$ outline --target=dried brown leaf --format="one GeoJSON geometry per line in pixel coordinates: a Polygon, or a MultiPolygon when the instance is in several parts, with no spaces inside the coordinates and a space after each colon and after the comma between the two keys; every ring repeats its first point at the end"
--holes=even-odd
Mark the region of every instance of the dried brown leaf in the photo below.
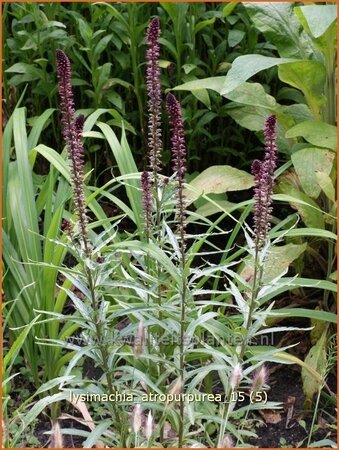
{"type": "Polygon", "coordinates": [[[281,415],[278,411],[272,410],[259,410],[260,415],[262,416],[266,424],[275,424],[279,423],[282,419],[281,415]]]}

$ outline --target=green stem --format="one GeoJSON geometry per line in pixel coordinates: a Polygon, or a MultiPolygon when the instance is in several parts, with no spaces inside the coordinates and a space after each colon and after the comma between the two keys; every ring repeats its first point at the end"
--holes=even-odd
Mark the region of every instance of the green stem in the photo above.
{"type": "MultiPolygon", "coordinates": [[[[94,280],[92,274],[91,269],[87,268],[86,273],[87,278],[89,287],[91,304],[94,314],[94,318],[93,320],[95,327],[99,350],[101,354],[102,363],[104,371],[105,371],[108,388],[110,394],[116,395],[117,391],[113,383],[112,376],[110,369],[108,366],[109,354],[107,350],[106,344],[103,340],[100,324],[98,316],[98,302],[96,297],[95,286],[94,280]]],[[[126,431],[125,427],[126,421],[122,417],[119,411],[115,402],[113,402],[112,405],[114,413],[116,423],[119,430],[120,436],[120,443],[122,447],[126,447],[126,431]]],[[[88,248],[88,244],[89,243],[85,244],[85,248],[88,248]]]]}
{"type": "MultiPolygon", "coordinates": [[[[180,325],[180,332],[179,363],[180,365],[179,372],[183,387],[185,383],[184,381],[185,351],[184,343],[185,333],[186,309],[186,287],[187,283],[186,270],[185,237],[185,220],[184,211],[181,209],[179,218],[180,222],[180,242],[181,264],[182,277],[181,296],[180,325]]],[[[180,417],[179,426],[178,447],[182,448],[183,443],[184,421],[184,400],[182,395],[180,398],[179,411],[180,417]]],[[[179,200],[178,198],[179,205],[184,205],[184,200],[182,180],[179,183],[178,190],[179,200]]]]}
{"type": "Polygon", "coordinates": [[[230,406],[233,392],[233,388],[230,388],[227,393],[225,399],[226,403],[224,409],[222,413],[222,423],[219,432],[219,436],[218,441],[217,448],[222,448],[222,445],[225,432],[228,419],[230,412],[230,406]]]}

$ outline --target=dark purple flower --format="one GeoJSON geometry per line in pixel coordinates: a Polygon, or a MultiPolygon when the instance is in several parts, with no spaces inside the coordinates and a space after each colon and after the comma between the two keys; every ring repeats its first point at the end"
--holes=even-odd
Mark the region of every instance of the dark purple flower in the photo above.
{"type": "Polygon", "coordinates": [[[61,229],[62,231],[67,233],[70,237],[72,233],[72,225],[70,221],[66,219],[63,219],[61,223],[61,229]]]}
{"type": "Polygon", "coordinates": [[[182,184],[184,176],[186,172],[186,150],[184,133],[184,129],[181,110],[180,103],[173,94],[169,93],[167,96],[166,106],[169,117],[171,136],[171,147],[172,155],[174,162],[173,168],[177,175],[177,181],[182,184]]]}
{"type": "Polygon", "coordinates": [[[257,160],[253,161],[251,169],[253,175],[255,184],[254,191],[254,199],[255,203],[254,210],[254,230],[256,237],[256,245],[258,249],[262,246],[270,229],[270,222],[272,210],[272,201],[271,197],[273,193],[274,173],[276,166],[277,153],[276,138],[276,116],[272,115],[267,118],[265,122],[264,134],[265,146],[265,154],[263,163],[257,160]]]}
{"type": "Polygon", "coordinates": [[[184,129],[180,104],[173,94],[169,93],[166,100],[166,106],[169,118],[171,141],[171,148],[173,163],[173,169],[176,174],[177,188],[177,213],[179,220],[179,228],[183,237],[185,225],[185,200],[183,192],[184,182],[184,178],[186,171],[186,149],[184,133],[184,129]]]}
{"type": "Polygon", "coordinates": [[[68,153],[68,157],[71,163],[71,168],[72,184],[74,195],[74,203],[76,212],[78,217],[78,221],[86,253],[89,255],[90,250],[87,238],[87,227],[88,219],[85,210],[84,181],[84,154],[83,145],[81,139],[81,134],[83,126],[83,117],[79,116],[76,120],[73,93],[71,83],[71,67],[69,59],[62,50],[57,50],[56,55],[58,84],[60,99],[61,121],[63,129],[63,134],[68,153]]]}
{"type": "Polygon", "coordinates": [[[160,29],[159,19],[156,17],[151,20],[147,30],[147,43],[146,62],[147,66],[146,73],[146,81],[148,101],[148,140],[149,166],[153,173],[153,181],[157,182],[157,175],[161,169],[161,154],[162,150],[161,127],[161,91],[160,76],[159,61],[160,49],[159,45],[160,29]]]}
{"type": "Polygon", "coordinates": [[[152,206],[151,187],[151,183],[150,176],[148,171],[143,171],[141,175],[142,200],[142,202],[145,218],[146,231],[149,232],[151,227],[152,217],[152,206]]]}
{"type": "Polygon", "coordinates": [[[84,123],[85,118],[83,114],[80,114],[80,115],[76,117],[75,122],[75,127],[77,131],[79,136],[81,137],[83,131],[84,123]]]}

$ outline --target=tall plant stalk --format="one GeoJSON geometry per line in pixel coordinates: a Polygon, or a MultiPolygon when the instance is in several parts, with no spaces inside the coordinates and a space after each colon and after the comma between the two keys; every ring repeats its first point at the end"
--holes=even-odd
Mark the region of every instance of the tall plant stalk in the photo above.
{"type": "MultiPolygon", "coordinates": [[[[180,104],[173,94],[169,93],[167,97],[166,102],[167,111],[169,116],[171,139],[171,149],[173,161],[173,168],[176,175],[176,199],[177,197],[176,212],[178,226],[180,257],[181,280],[180,293],[180,338],[179,349],[179,376],[184,387],[185,376],[184,372],[185,366],[185,348],[184,344],[185,336],[185,329],[187,293],[186,255],[186,222],[185,199],[183,190],[184,188],[184,178],[186,171],[186,151],[183,122],[180,104]]],[[[179,404],[180,412],[178,445],[181,449],[183,442],[184,420],[184,401],[181,395],[179,404]]]]}
{"type": "MultiPolygon", "coordinates": [[[[277,152],[276,139],[276,116],[272,115],[266,119],[264,128],[265,150],[264,161],[255,160],[252,164],[252,171],[255,180],[254,197],[255,204],[254,207],[254,247],[254,270],[248,315],[245,329],[248,330],[251,325],[258,295],[261,285],[263,277],[263,264],[261,260],[261,252],[267,240],[267,236],[270,229],[270,221],[272,209],[272,200],[274,177],[274,171],[276,167],[277,152]]],[[[240,357],[242,361],[246,347],[245,342],[242,346],[240,357]]]]}
{"type": "MultiPolygon", "coordinates": [[[[79,231],[80,253],[80,259],[82,259],[90,294],[90,301],[93,312],[93,321],[95,328],[97,343],[100,352],[103,368],[107,379],[108,389],[110,394],[116,394],[117,392],[113,382],[111,371],[108,365],[109,354],[103,336],[101,328],[102,325],[99,316],[99,300],[97,295],[95,279],[91,262],[92,256],[92,248],[88,236],[87,226],[88,222],[85,207],[84,182],[84,153],[83,144],[81,138],[84,120],[83,116],[75,117],[75,110],[73,93],[71,83],[71,64],[66,54],[61,50],[57,50],[56,54],[57,66],[58,84],[60,99],[61,120],[63,128],[63,134],[67,149],[69,159],[71,166],[71,175],[74,203],[79,231]]],[[[116,403],[113,402],[113,410],[115,415],[115,419],[120,432],[120,441],[123,447],[126,442],[125,422],[122,417],[117,407],[116,403]]]]}

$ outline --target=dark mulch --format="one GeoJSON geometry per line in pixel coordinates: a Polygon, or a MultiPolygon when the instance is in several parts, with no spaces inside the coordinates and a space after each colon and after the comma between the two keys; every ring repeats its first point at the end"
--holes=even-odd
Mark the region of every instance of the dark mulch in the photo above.
{"type": "MultiPolygon", "coordinates": [[[[259,427],[255,430],[259,438],[250,440],[251,444],[260,448],[305,447],[307,443],[308,431],[311,425],[313,412],[304,410],[304,397],[301,380],[300,371],[296,366],[280,366],[271,376],[269,384],[271,389],[268,395],[268,400],[282,403],[284,407],[280,412],[281,420],[276,423],[265,423],[265,415],[263,419],[263,425],[259,427]],[[293,404],[293,413],[291,419],[288,419],[288,413],[291,403],[293,404]],[[303,420],[306,424],[306,430],[298,423],[303,420]]],[[[327,425],[333,424],[332,418],[324,413],[324,402],[321,402],[318,411],[318,419],[315,423],[322,423],[324,426],[314,433],[311,442],[314,442],[326,438],[336,441],[336,433],[334,430],[329,436],[329,429],[327,425]]],[[[326,411],[336,418],[335,406],[327,405],[326,411]]],[[[331,389],[335,390],[336,382],[334,376],[330,376],[328,382],[331,389]]],[[[270,417],[268,417],[268,422],[270,421],[270,417]]]]}

